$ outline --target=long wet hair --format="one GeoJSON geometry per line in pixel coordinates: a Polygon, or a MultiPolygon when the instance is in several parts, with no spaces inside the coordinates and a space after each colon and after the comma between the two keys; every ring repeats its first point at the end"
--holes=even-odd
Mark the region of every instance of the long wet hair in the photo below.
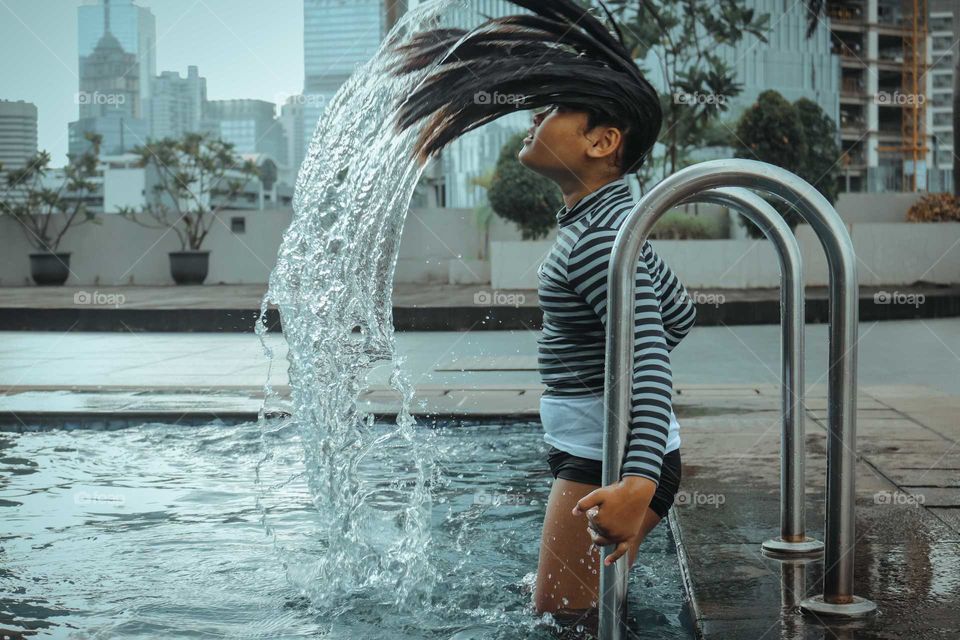
{"type": "Polygon", "coordinates": [[[613,28],[612,32],[584,8],[570,0],[506,0],[531,12],[489,19],[475,29],[441,28],[415,33],[408,42],[395,48],[399,59],[392,72],[401,75],[434,67],[411,95],[398,104],[395,123],[400,132],[429,117],[413,150],[424,161],[464,134],[518,109],[535,109],[555,104],[588,114],[588,129],[602,124],[620,129],[624,137],[620,167],[626,173],[638,171],[655,143],[663,119],[658,95],[637,67],[610,12],[599,2],[613,28]]]}

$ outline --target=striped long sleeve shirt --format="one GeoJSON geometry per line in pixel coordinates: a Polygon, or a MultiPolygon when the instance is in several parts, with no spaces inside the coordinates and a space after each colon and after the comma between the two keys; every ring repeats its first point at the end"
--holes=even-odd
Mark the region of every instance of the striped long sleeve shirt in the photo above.
{"type": "MultiPolygon", "coordinates": [[[[539,299],[543,314],[543,330],[538,342],[538,364],[546,395],[569,396],[603,394],[605,382],[605,352],[607,321],[607,289],[609,260],[617,233],[634,204],[626,179],[622,177],[588,194],[571,208],[563,207],[557,214],[559,227],[555,243],[539,269],[539,299]]],[[[682,283],[646,241],[636,270],[635,291],[634,358],[632,385],[630,427],[620,475],[644,476],[658,483],[669,430],[672,407],[672,373],[669,355],[694,325],[696,317],[695,307],[682,283]]]]}

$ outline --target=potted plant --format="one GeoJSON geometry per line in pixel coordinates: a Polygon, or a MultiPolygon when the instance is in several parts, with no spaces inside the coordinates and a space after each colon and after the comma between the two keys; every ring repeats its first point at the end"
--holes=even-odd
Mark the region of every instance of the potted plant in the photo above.
{"type": "Polygon", "coordinates": [[[232,144],[201,133],[188,133],[181,139],[168,138],[136,147],[134,153],[140,155],[139,166],[149,168],[152,183],[149,199],[139,212],[131,207],[123,207],[117,212],[127,219],[146,228],[173,230],[181,243],[181,250],[169,252],[171,275],[176,284],[202,284],[209,271],[209,251],[202,249],[203,243],[217,218],[219,211],[233,203],[251,180],[259,177],[259,170],[253,161],[244,159],[234,151],[232,144]]]}
{"type": "Polygon", "coordinates": [[[101,135],[88,133],[86,137],[92,143],[88,151],[70,159],[59,176],[50,175],[50,154],[42,150],[27,161],[26,166],[8,171],[6,177],[6,194],[0,204],[0,209],[18,221],[36,251],[29,255],[31,276],[36,285],[63,285],[71,273],[69,266],[71,252],[59,252],[59,245],[70,229],[79,224],[98,221],[88,203],[97,186],[93,180],[98,170],[101,135]]]}

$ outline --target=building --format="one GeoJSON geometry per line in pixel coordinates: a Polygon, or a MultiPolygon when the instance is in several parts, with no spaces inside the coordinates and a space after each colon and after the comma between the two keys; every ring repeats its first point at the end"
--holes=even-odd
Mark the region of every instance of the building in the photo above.
{"type": "MultiPolygon", "coordinates": [[[[38,114],[37,107],[32,103],[21,101],[0,100],[0,172],[4,172],[25,167],[28,160],[38,152],[38,114]]],[[[0,179],[0,189],[5,189],[4,182],[0,179]]]]}
{"type": "Polygon", "coordinates": [[[927,71],[931,61],[925,0],[843,0],[827,2],[832,48],[841,62],[841,88],[840,113],[841,137],[844,151],[843,184],[846,191],[922,191],[928,188],[928,171],[932,162],[931,112],[928,105],[932,87],[932,77],[927,71]]]}
{"type": "Polygon", "coordinates": [[[955,0],[931,0],[928,25],[931,42],[931,66],[929,71],[931,91],[930,100],[932,146],[931,150],[932,166],[928,173],[930,191],[954,191],[953,178],[953,165],[955,158],[953,119],[953,107],[957,62],[957,41],[960,37],[960,30],[955,23],[955,0]]]}
{"type": "MultiPolygon", "coordinates": [[[[281,165],[285,167],[281,174],[281,180],[291,185],[295,184],[298,171],[300,166],[304,160],[309,137],[313,132],[312,128],[308,133],[306,129],[306,113],[311,97],[302,94],[288,97],[280,107],[279,121],[284,133],[286,156],[281,161],[281,165]]],[[[314,123],[319,119],[320,113],[316,113],[314,123]]]]}
{"type": "MultiPolygon", "coordinates": [[[[148,204],[166,201],[173,204],[167,195],[158,193],[155,188],[161,180],[155,165],[140,166],[141,159],[139,155],[131,153],[100,156],[97,172],[90,180],[92,187],[84,197],[87,208],[96,214],[117,214],[123,207],[138,211],[148,204]]],[[[261,177],[250,179],[237,170],[228,171],[224,180],[241,180],[244,185],[239,195],[231,201],[220,195],[208,191],[202,195],[206,205],[215,208],[238,210],[261,210],[292,206],[293,187],[277,180],[277,166],[273,159],[265,154],[240,154],[242,161],[252,160],[258,167],[261,177]]],[[[49,189],[59,189],[66,177],[63,167],[50,171],[41,181],[49,189]]],[[[66,194],[66,199],[71,200],[71,194],[66,194]]]]}
{"type": "Polygon", "coordinates": [[[305,69],[304,94],[314,94],[333,95],[358,66],[370,60],[378,50],[391,25],[391,20],[395,21],[399,10],[391,0],[304,0],[304,57],[305,69]]]}
{"type": "MultiPolygon", "coordinates": [[[[493,170],[503,147],[512,136],[531,127],[531,111],[520,110],[515,114],[509,114],[468,133],[451,143],[441,154],[438,167],[428,167],[418,188],[420,192],[419,204],[431,206],[443,206],[457,208],[473,208],[484,204],[486,200],[485,190],[474,182],[493,170]]],[[[474,0],[468,6],[454,5],[443,14],[442,21],[444,26],[468,29],[478,26],[489,17],[500,17],[524,12],[521,8],[503,0],[474,0]]],[[[411,0],[409,4],[411,9],[421,4],[423,0],[411,0]]]]}
{"type": "Polygon", "coordinates": [[[136,117],[149,119],[149,114],[138,109],[149,109],[152,81],[156,74],[156,25],[155,18],[149,9],[137,5],[131,0],[86,0],[78,9],[78,44],[80,60],[91,55],[107,32],[113,36],[123,51],[133,56],[135,69],[131,73],[140,79],[138,89],[139,97],[137,101],[139,107],[134,113],[136,117]]]}
{"type": "Polygon", "coordinates": [[[103,0],[101,4],[80,6],[79,11],[80,23],[79,91],[77,95],[79,119],[69,124],[68,156],[76,156],[90,148],[85,134],[94,133],[102,136],[101,154],[121,154],[147,142],[150,126],[146,114],[152,75],[142,76],[144,66],[139,56],[143,54],[131,44],[131,39],[141,48],[149,41],[152,56],[153,40],[144,35],[143,31],[153,24],[151,15],[147,25],[143,24],[148,11],[127,1],[103,0]],[[125,45],[114,33],[114,28],[127,40],[125,45]],[[93,17],[100,19],[99,24],[94,24],[93,17]]]}
{"type": "Polygon", "coordinates": [[[200,77],[196,66],[190,65],[186,77],[181,77],[178,72],[165,71],[154,79],[151,99],[150,116],[150,127],[151,137],[155,139],[170,138],[181,138],[184,134],[201,131],[204,106],[207,101],[207,89],[206,78],[200,77]]]}
{"type": "Polygon", "coordinates": [[[234,145],[234,150],[240,154],[257,154],[264,153],[275,159],[282,159],[286,157],[284,133],[280,123],[275,117],[276,106],[271,102],[255,99],[207,100],[204,112],[202,129],[210,134],[234,145]]]}
{"type": "MultiPolygon", "coordinates": [[[[766,14],[770,16],[770,29],[765,35],[767,42],[762,42],[748,33],[735,47],[721,46],[711,51],[734,70],[735,80],[742,88],[738,95],[726,99],[727,110],[722,117],[725,122],[734,122],[766,90],[775,90],[791,103],[803,97],[813,101],[837,123],[840,113],[840,63],[832,53],[829,30],[822,22],[809,38],[806,37],[809,14],[804,2],[786,5],[780,0],[746,0],[747,8],[759,15],[766,14]]],[[[658,75],[654,71],[661,65],[648,62],[651,80],[658,88],[665,85],[654,82],[658,75]]]]}
{"type": "Polygon", "coordinates": [[[145,120],[137,118],[131,118],[120,112],[115,111],[98,117],[81,119],[68,124],[68,154],[71,158],[84,153],[90,149],[90,144],[85,134],[95,134],[101,136],[101,142],[100,153],[110,155],[120,154],[132,151],[135,147],[146,144],[149,138],[149,125],[145,120]]]}
{"type": "Polygon", "coordinates": [[[295,172],[302,161],[325,107],[356,68],[370,60],[376,53],[389,30],[406,11],[406,2],[402,0],[304,0],[304,63],[305,73],[303,94],[289,98],[285,117],[282,109],[281,115],[287,135],[292,164],[290,171],[295,172]],[[293,123],[294,112],[302,119],[300,123],[293,123]]]}
{"type": "Polygon", "coordinates": [[[140,118],[143,113],[143,107],[141,103],[139,71],[135,55],[124,51],[118,40],[108,30],[102,37],[90,55],[81,57],[79,63],[79,91],[77,98],[80,119],[93,118],[119,111],[132,118],[140,118]]]}

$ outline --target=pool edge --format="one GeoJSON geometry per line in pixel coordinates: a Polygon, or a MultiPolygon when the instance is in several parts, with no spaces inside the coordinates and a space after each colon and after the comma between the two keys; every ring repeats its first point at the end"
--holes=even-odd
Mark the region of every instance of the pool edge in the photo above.
{"type": "Polygon", "coordinates": [[[697,640],[705,640],[702,625],[702,618],[696,597],[686,553],[683,543],[682,525],[678,510],[672,506],[667,519],[674,542],[677,555],[677,560],[686,597],[692,619],[691,621],[694,635],[697,640]]]}

